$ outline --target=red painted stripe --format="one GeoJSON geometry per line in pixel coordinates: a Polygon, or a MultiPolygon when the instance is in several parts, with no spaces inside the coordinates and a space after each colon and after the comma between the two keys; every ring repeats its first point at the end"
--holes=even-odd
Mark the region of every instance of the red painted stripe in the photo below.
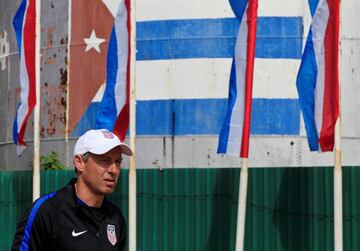
{"type": "Polygon", "coordinates": [[[240,157],[244,158],[248,158],[249,147],[250,127],[251,117],[252,95],[253,74],[254,66],[254,61],[256,45],[256,36],[257,16],[258,0],[249,0],[248,7],[246,11],[247,19],[248,32],[247,45],[247,61],[245,81],[245,99],[244,120],[244,124],[242,138],[241,150],[240,157]]]}
{"type": "Polygon", "coordinates": [[[325,69],[324,98],[323,115],[322,126],[319,139],[319,143],[322,151],[332,151],[334,146],[335,123],[339,115],[339,72],[338,63],[339,41],[339,0],[327,0],[329,8],[329,18],[325,33],[325,69]]]}
{"type": "Polygon", "coordinates": [[[29,2],[28,6],[26,10],[23,31],[23,37],[22,42],[24,46],[24,51],[22,56],[24,57],[29,80],[28,107],[28,111],[22,124],[19,132],[18,139],[18,144],[26,146],[26,144],[24,141],[24,135],[26,127],[27,121],[35,106],[36,102],[36,82],[35,78],[36,74],[35,65],[35,50],[36,28],[36,0],[28,0],[29,2]]]}
{"type": "Polygon", "coordinates": [[[128,39],[128,58],[127,63],[126,84],[126,100],[124,106],[120,112],[115,123],[113,132],[120,138],[121,142],[125,139],[127,130],[128,130],[129,124],[129,113],[130,91],[130,67],[131,45],[131,34],[130,36],[131,30],[130,6],[130,0],[125,0],[125,4],[127,9],[127,17],[128,39]]]}

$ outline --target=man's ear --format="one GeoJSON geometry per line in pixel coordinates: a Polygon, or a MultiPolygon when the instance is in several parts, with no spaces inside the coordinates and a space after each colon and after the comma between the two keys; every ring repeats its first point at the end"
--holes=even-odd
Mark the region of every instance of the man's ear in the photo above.
{"type": "Polygon", "coordinates": [[[74,165],[77,171],[77,172],[81,173],[83,172],[85,163],[84,162],[81,156],[80,155],[76,155],[74,158],[74,165]]]}

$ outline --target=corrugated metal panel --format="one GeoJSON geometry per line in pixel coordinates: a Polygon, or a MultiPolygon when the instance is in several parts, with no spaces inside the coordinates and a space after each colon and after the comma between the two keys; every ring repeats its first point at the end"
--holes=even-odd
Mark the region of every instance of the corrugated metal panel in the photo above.
{"type": "Polygon", "coordinates": [[[32,177],[31,172],[27,171],[10,172],[6,171],[0,171],[0,225],[2,226],[0,232],[0,250],[10,250],[11,245],[13,240],[13,236],[16,228],[16,224],[17,220],[25,209],[30,205],[32,196],[32,177]]]}
{"type": "Polygon", "coordinates": [[[359,236],[360,230],[360,196],[359,192],[360,170],[358,167],[354,167],[350,168],[345,168],[343,175],[343,199],[344,207],[343,205],[344,223],[344,250],[360,250],[360,240],[359,236]]]}
{"type": "MultiPolygon", "coordinates": [[[[239,169],[216,169],[167,169],[163,171],[155,170],[138,170],[137,203],[138,250],[174,251],[187,250],[234,250],[235,242],[239,169]]],[[[333,168],[263,168],[265,169],[250,169],[247,209],[245,244],[245,250],[253,251],[324,250],[333,250],[333,168]]],[[[9,250],[15,229],[16,222],[23,211],[31,202],[31,172],[7,172],[0,172],[0,220],[2,227],[0,231],[0,250],[9,250]]],[[[344,171],[344,250],[360,250],[360,196],[357,192],[360,188],[360,167],[346,167],[344,171]]],[[[45,194],[62,186],[75,174],[71,171],[42,171],[42,190],[45,194]]],[[[128,194],[127,170],[123,170],[119,186],[111,197],[112,201],[121,207],[126,218],[128,217],[128,194]]]]}
{"type": "Polygon", "coordinates": [[[233,250],[234,230],[234,226],[233,222],[236,222],[236,203],[238,175],[232,175],[237,172],[235,169],[221,170],[217,169],[212,170],[192,169],[176,169],[174,170],[157,171],[145,170],[139,171],[138,192],[139,199],[138,214],[138,229],[144,229],[139,232],[138,241],[138,246],[139,250],[233,250]]]}

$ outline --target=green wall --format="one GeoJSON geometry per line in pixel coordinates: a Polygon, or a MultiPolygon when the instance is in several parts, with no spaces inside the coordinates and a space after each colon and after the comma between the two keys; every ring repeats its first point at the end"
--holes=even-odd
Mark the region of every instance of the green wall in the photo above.
{"type": "MultiPolygon", "coordinates": [[[[155,251],[206,250],[226,251],[235,249],[236,222],[239,178],[239,169],[166,169],[162,171],[142,169],[137,171],[137,250],[155,251]]],[[[306,251],[333,250],[333,168],[315,167],[317,168],[262,168],[250,169],[249,175],[245,243],[245,251],[289,251],[293,250],[306,251]]],[[[25,208],[31,204],[32,173],[28,171],[0,171],[0,250],[9,250],[10,248],[17,221],[25,208]]],[[[360,195],[357,191],[360,187],[360,167],[344,167],[343,176],[344,250],[360,250],[360,195]]],[[[66,184],[75,173],[71,170],[66,171],[42,171],[42,193],[48,193],[66,184]]],[[[123,169],[121,179],[117,189],[110,198],[121,208],[126,218],[128,217],[128,171],[123,169]]]]}

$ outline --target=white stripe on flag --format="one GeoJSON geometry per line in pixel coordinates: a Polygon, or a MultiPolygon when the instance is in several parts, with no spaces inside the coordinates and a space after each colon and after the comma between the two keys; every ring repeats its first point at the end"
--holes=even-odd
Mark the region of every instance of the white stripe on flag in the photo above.
{"type": "Polygon", "coordinates": [[[244,16],[241,22],[236,42],[235,49],[235,56],[236,86],[237,94],[235,103],[232,112],[230,121],[228,141],[227,152],[225,153],[232,155],[240,155],[240,151],[242,142],[243,126],[244,121],[245,95],[245,82],[247,59],[247,46],[248,32],[246,19],[246,9],[244,15],[244,16]]]}
{"type": "Polygon", "coordinates": [[[320,137],[320,133],[322,126],[323,115],[324,103],[324,95],[325,73],[325,60],[324,56],[325,50],[324,40],[326,28],[328,24],[329,13],[328,6],[326,0],[320,0],[313,19],[312,24],[312,31],[316,62],[317,64],[317,77],[315,91],[315,114],[314,112],[315,121],[318,137],[320,137]],[[323,14],[319,16],[319,12],[323,14]]]}
{"type": "Polygon", "coordinates": [[[115,89],[115,96],[117,115],[119,114],[125,104],[126,100],[126,88],[127,72],[128,50],[128,32],[126,28],[127,20],[127,12],[124,1],[122,0],[118,10],[117,16],[115,18],[115,31],[117,44],[118,54],[118,70],[116,78],[115,89]]]}

